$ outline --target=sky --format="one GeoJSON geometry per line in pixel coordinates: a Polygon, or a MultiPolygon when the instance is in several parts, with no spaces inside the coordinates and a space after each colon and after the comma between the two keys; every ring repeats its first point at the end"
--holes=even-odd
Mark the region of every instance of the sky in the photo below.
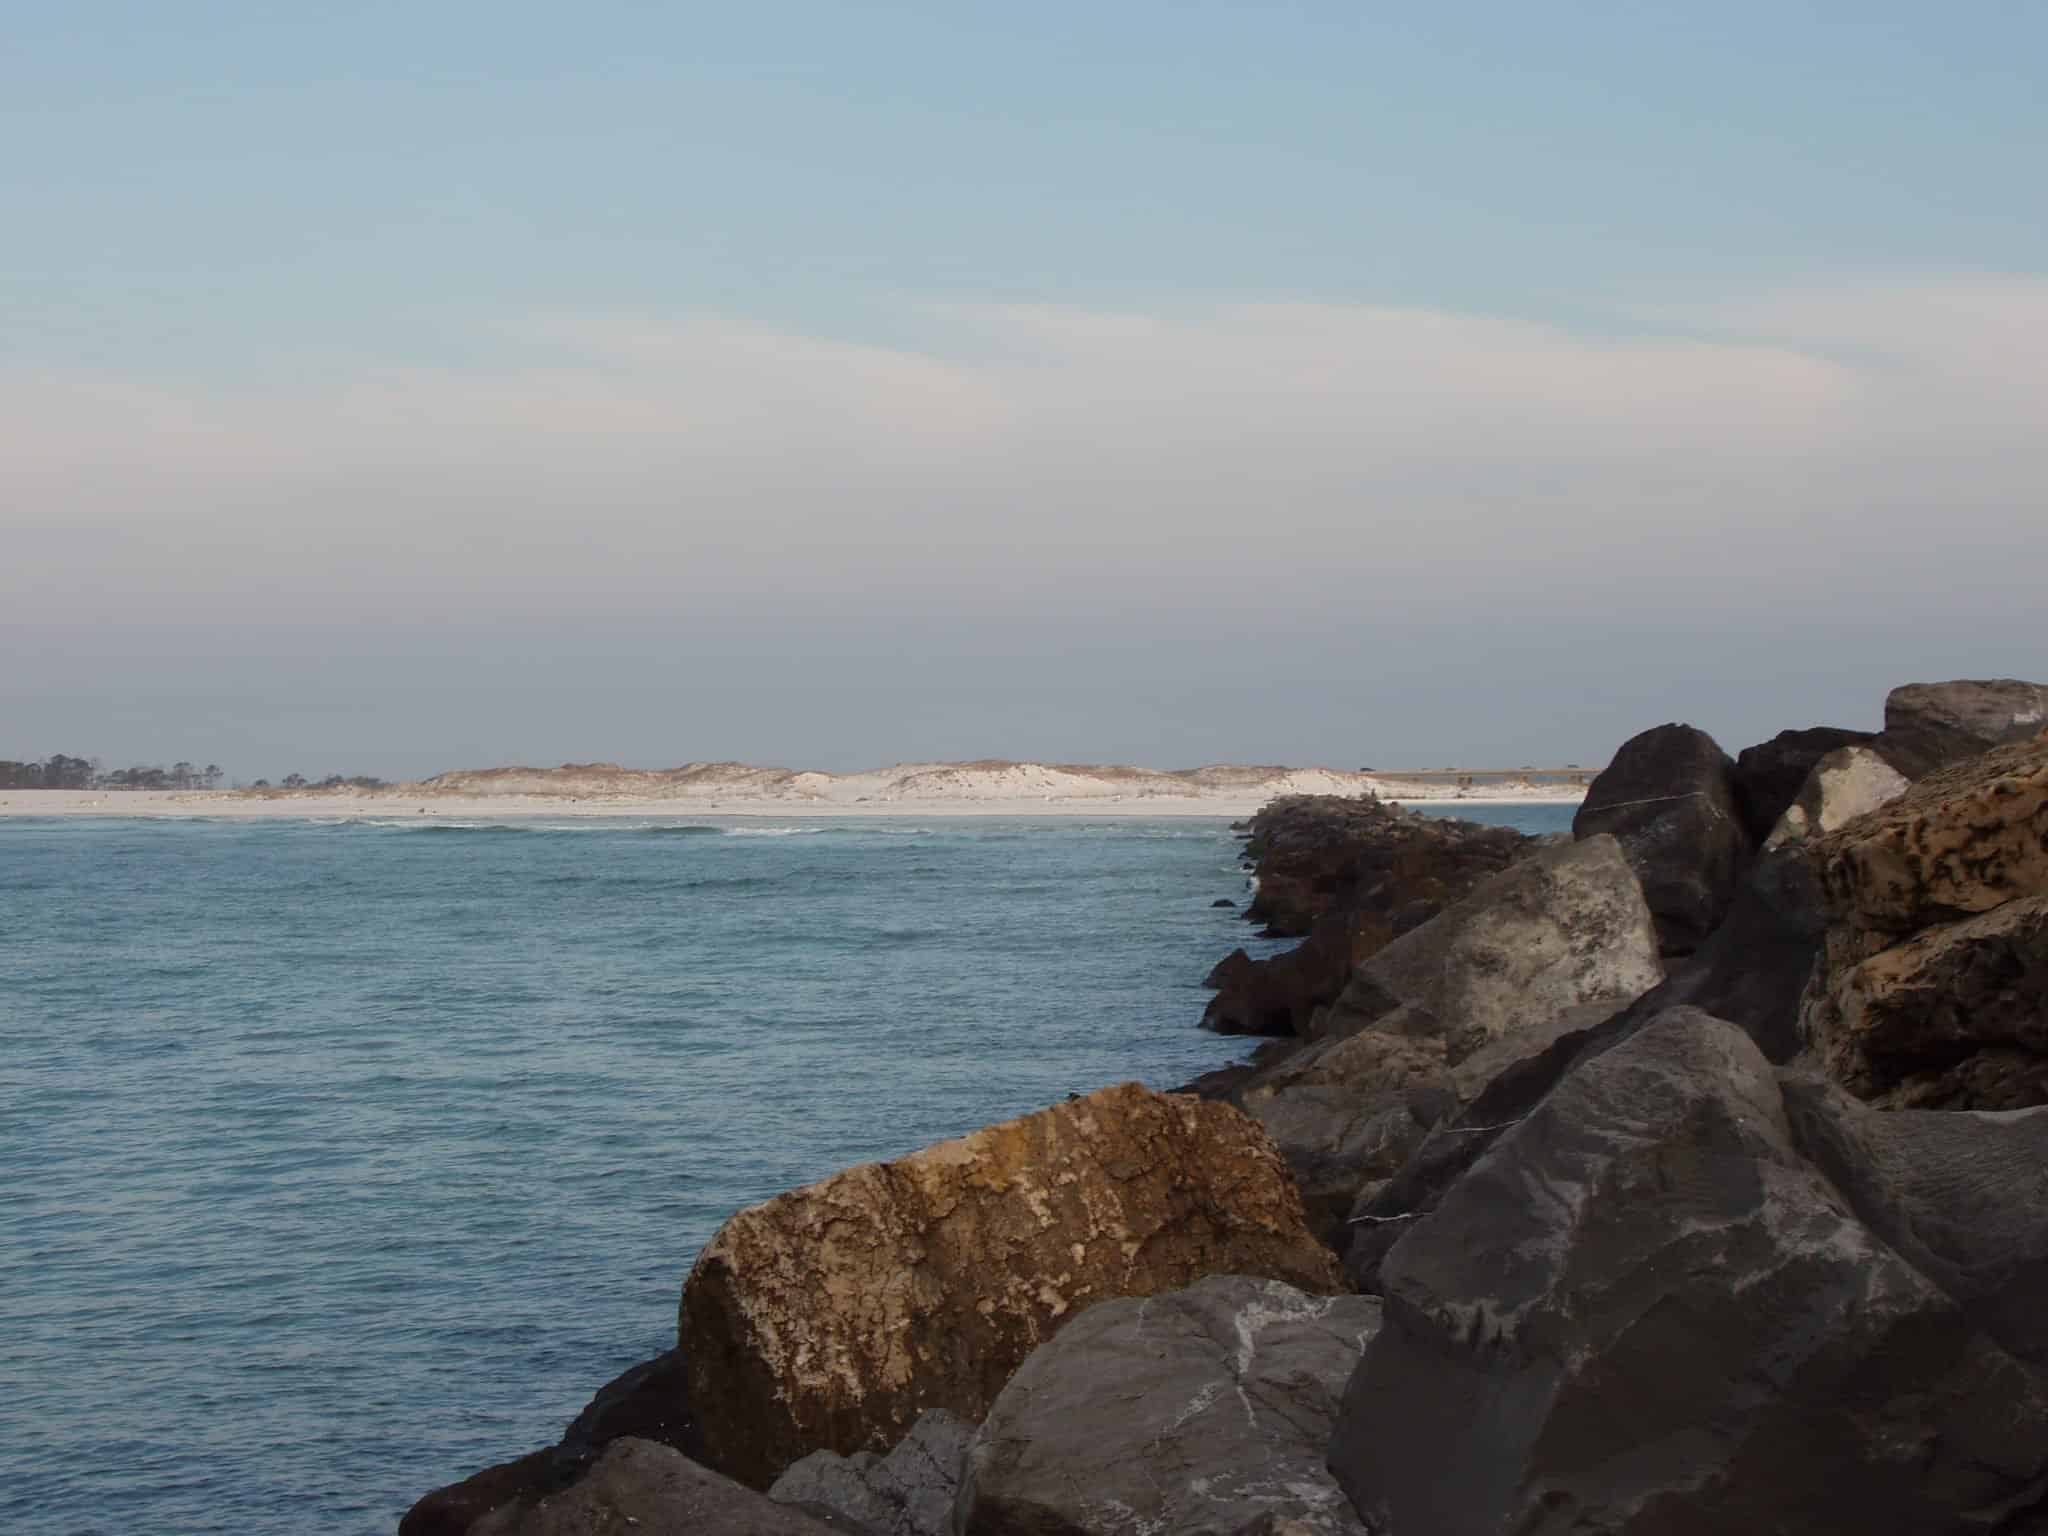
{"type": "Polygon", "coordinates": [[[131,4],[0,0],[0,756],[218,762],[237,778],[604,759],[649,766],[722,758],[841,769],[936,757],[1405,766],[1596,763],[1637,729],[1686,718],[1733,750],[1790,725],[1876,725],[1891,685],[1952,676],[2048,677],[2048,218],[2039,178],[2048,153],[2048,8],[2033,4],[966,4],[131,4]]]}

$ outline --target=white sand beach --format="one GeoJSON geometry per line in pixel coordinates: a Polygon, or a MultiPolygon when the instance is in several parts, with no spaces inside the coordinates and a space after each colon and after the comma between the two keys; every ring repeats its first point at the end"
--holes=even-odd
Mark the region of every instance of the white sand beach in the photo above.
{"type": "Polygon", "coordinates": [[[1583,785],[1510,779],[1459,786],[1455,780],[1416,781],[1328,769],[1223,765],[1171,772],[1131,767],[982,761],[971,763],[905,764],[867,772],[832,774],[731,764],[693,764],[673,770],[633,770],[605,764],[461,771],[383,789],[225,790],[203,791],[0,790],[0,817],[335,818],[406,815],[477,818],[701,815],[790,817],[1083,816],[1107,817],[1248,816],[1281,794],[1373,794],[1404,803],[1578,803],[1583,785]]]}

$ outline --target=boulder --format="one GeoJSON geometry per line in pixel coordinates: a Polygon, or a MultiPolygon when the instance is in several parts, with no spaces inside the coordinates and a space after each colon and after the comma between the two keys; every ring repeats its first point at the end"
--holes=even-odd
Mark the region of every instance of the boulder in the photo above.
{"type": "Polygon", "coordinates": [[[922,1415],[910,1433],[885,1456],[863,1451],[844,1458],[829,1451],[817,1451],[793,1464],[767,1491],[771,1499],[796,1506],[877,1536],[951,1536],[953,1506],[975,1428],[942,1409],[922,1415]]]}
{"type": "Polygon", "coordinates": [[[2048,895],[2017,899],[1966,921],[1937,925],[1843,970],[1815,1000],[1808,1019],[1812,1042],[1828,1075],[1860,1098],[1898,1107],[2009,1109],[2048,1103],[2048,895]]]}
{"type": "Polygon", "coordinates": [[[2048,1105],[2017,1112],[1883,1111],[1858,1103],[1813,1074],[1780,1073],[1788,1118],[1801,1152],[1830,1179],[1864,1225],[1967,1310],[1974,1322],[2010,1355],[2037,1368],[2048,1367],[2048,1311],[2039,1304],[2048,1291],[2048,1105]]]}
{"type": "Polygon", "coordinates": [[[883,1163],[864,1164],[736,1213],[703,1249],[684,1286],[678,1325],[694,1402],[720,1405],[703,1423],[708,1461],[760,1487],[813,1450],[887,1450],[933,1407],[978,1422],[1021,1361],[1073,1314],[1102,1300],[1181,1288],[1211,1273],[1251,1274],[1325,1293],[1343,1288],[1334,1258],[1306,1229],[1299,1195],[1265,1133],[1233,1107],[1122,1084],[883,1163]]]}
{"type": "Polygon", "coordinates": [[[834,1527],[805,1513],[774,1502],[694,1462],[669,1446],[627,1437],[612,1443],[584,1478],[568,1490],[543,1499],[529,1507],[505,1506],[474,1527],[478,1536],[621,1536],[636,1531],[652,1536],[691,1532],[717,1532],[724,1536],[828,1536],[834,1527]]]}
{"type": "Polygon", "coordinates": [[[1856,930],[1903,936],[1931,924],[1979,914],[2014,898],[2048,891],[2048,732],[2027,741],[1998,748],[1929,775],[1895,800],[1813,842],[1813,851],[1836,925],[1856,930]]]}
{"type": "Polygon", "coordinates": [[[1874,733],[1830,727],[1783,731],[1768,741],[1743,749],[1735,759],[1732,776],[1738,810],[1752,842],[1762,843],[1799,793],[1818,761],[1839,749],[1868,742],[1874,733]]]}
{"type": "Polygon", "coordinates": [[[1639,878],[1657,926],[1662,952],[1669,956],[1691,955],[1717,926],[1733,898],[1754,847],[1736,802],[1732,763],[1709,735],[1685,724],[1666,724],[1629,739],[1591,786],[1573,821],[1573,834],[1580,839],[1604,833],[1616,836],[1639,878]]]}
{"type": "Polygon", "coordinates": [[[1891,691],[1884,706],[1885,730],[1875,743],[1888,761],[1911,780],[1995,747],[2032,737],[2048,726],[2048,686],[2014,679],[1994,679],[1904,685],[1891,691]]]}
{"type": "Polygon", "coordinates": [[[1264,1519],[1296,1523],[1282,1528],[1324,1536],[1365,1531],[1323,1464],[1326,1443],[1340,1393],[1379,1322],[1379,1303],[1370,1297],[1309,1295],[1280,1283],[1232,1276],[1209,1278],[1181,1292],[1097,1305],[1031,1356],[997,1400],[970,1450],[955,1512],[956,1530],[979,1536],[1041,1536],[1053,1532],[1108,1536],[1232,1536],[1264,1519]]]}
{"type": "Polygon", "coordinates": [[[2000,1110],[2048,1101],[2048,734],[1978,755],[1931,774],[1888,804],[1808,843],[1830,916],[1823,959],[1802,1006],[1800,1027],[1826,1071],[1853,1094],[1887,1105],[2000,1110]]]}
{"type": "Polygon", "coordinates": [[[1336,997],[1354,965],[1394,938],[1418,926],[1527,851],[1532,840],[1510,829],[1429,816],[1368,797],[1296,796],[1277,799],[1254,817],[1246,852],[1255,865],[1255,894],[1245,916],[1265,924],[1269,936],[1307,936],[1298,948],[1266,960],[1231,959],[1211,973],[1210,984],[1220,989],[1201,1022],[1220,1032],[1288,1036],[1302,1034],[1315,1010],[1336,997]]]}
{"type": "Polygon", "coordinates": [[[1458,1109],[1515,1059],[1542,1051],[1557,1036],[1611,1014],[1662,980],[1654,929],[1638,883],[1614,838],[1601,836],[1546,849],[1482,883],[1470,896],[1368,959],[1317,1028],[1323,1038],[1251,1076],[1232,1097],[1271,1134],[1297,1177],[1313,1227],[1335,1247],[1362,1188],[1397,1171],[1437,1119],[1458,1109]]]}
{"type": "Polygon", "coordinates": [[[1671,1010],[1576,1068],[1481,1158],[1384,1258],[1385,1319],[1348,1386],[1331,1441],[1330,1467],[1372,1529],[1387,1536],[1520,1531],[1700,1536],[1727,1531],[1835,1532],[1980,1530],[2039,1500],[2048,1471],[2048,1388],[1958,1303],[1859,1220],[1833,1185],[1799,1154],[1773,1069],[1742,1030],[1692,1009],[1671,1010]]]}
{"type": "Polygon", "coordinates": [[[609,1444],[625,1436],[658,1442],[695,1456],[702,1448],[689,1398],[686,1366],[679,1351],[672,1350],[628,1369],[599,1390],[567,1428],[558,1444],[486,1469],[452,1485],[432,1491],[416,1502],[399,1523],[400,1536],[466,1536],[486,1514],[505,1506],[524,1506],[566,1487],[583,1474],[609,1444]]]}
{"type": "Polygon", "coordinates": [[[1854,819],[1895,800],[1909,788],[1909,781],[1872,748],[1848,745],[1820,759],[1762,843],[1767,851],[1840,829],[1854,819]]]}

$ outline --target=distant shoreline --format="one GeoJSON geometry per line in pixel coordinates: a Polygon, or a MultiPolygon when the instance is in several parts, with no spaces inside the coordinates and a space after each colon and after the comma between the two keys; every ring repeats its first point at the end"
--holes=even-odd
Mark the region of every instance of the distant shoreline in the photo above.
{"type": "MultiPolygon", "coordinates": [[[[1096,795],[1047,799],[1016,796],[974,796],[841,802],[741,796],[595,797],[530,794],[478,795],[395,790],[366,792],[110,791],[0,790],[0,818],[309,820],[420,817],[451,819],[604,818],[753,818],[854,820],[869,819],[999,817],[1133,819],[1250,816],[1276,796],[1270,793],[1186,796],[1096,795]]],[[[1542,785],[1519,794],[1382,794],[1382,798],[1409,805],[1577,804],[1584,790],[1542,785]]]]}

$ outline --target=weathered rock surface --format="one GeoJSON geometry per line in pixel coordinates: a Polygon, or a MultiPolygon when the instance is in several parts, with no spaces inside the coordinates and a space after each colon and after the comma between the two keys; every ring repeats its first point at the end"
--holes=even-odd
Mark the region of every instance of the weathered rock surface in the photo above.
{"type": "Polygon", "coordinates": [[[874,1536],[951,1536],[952,1513],[974,1427],[942,1409],[922,1415],[908,1435],[885,1456],[865,1451],[843,1457],[829,1451],[817,1451],[793,1464],[768,1490],[769,1498],[829,1517],[874,1536]]]}
{"type": "Polygon", "coordinates": [[[1394,938],[1420,925],[1525,852],[1531,840],[1509,829],[1433,817],[1370,798],[1299,796],[1277,800],[1254,817],[1246,854],[1255,864],[1257,891],[1245,915],[1266,924],[1270,936],[1307,935],[1302,946],[1267,960],[1232,957],[1209,978],[1220,990],[1204,1015],[1203,1026],[1222,1032],[1287,1036],[1303,1034],[1314,1011],[1337,996],[1354,965],[1394,938]]]}
{"type": "Polygon", "coordinates": [[[1335,1005],[1318,1020],[1319,1040],[1251,1077],[1233,1098],[1268,1129],[1296,1175],[1314,1228],[1334,1247],[1343,1241],[1343,1226],[1362,1188],[1399,1170],[1432,1123],[1470,1101],[1492,1076],[1523,1056],[1540,1052],[1557,1036],[1616,1011],[1663,979],[1654,929],[1636,878],[1614,838],[1601,836],[1544,850],[1483,882],[1470,896],[1366,960],[1335,1005]]]}
{"type": "Polygon", "coordinates": [[[1895,935],[1985,912],[2013,898],[2048,891],[2048,733],[1965,760],[1921,780],[1899,798],[1812,844],[1836,924],[1895,935]]]}
{"type": "Polygon", "coordinates": [[[1000,1395],[970,1450],[954,1528],[978,1536],[1042,1536],[1052,1532],[1110,1536],[1229,1536],[1262,1520],[1297,1522],[1288,1528],[1321,1536],[1365,1531],[1324,1465],[1325,1445],[1340,1393],[1379,1321],[1379,1301],[1357,1296],[1311,1296],[1277,1282],[1216,1276],[1181,1292],[1096,1305],[1030,1358],[1000,1395]]]}
{"type": "Polygon", "coordinates": [[[1754,848],[1736,802],[1734,766],[1709,735],[1685,724],[1665,724],[1628,740],[1594,782],[1574,818],[1573,833],[1581,839],[1606,832],[1617,837],[1637,874],[1657,926],[1662,952],[1670,956],[1691,955],[1716,927],[1727,910],[1754,848]]]}
{"type": "Polygon", "coordinates": [[[1829,1076],[1858,1096],[1884,1104],[1964,1109],[2009,1109],[2048,1101],[2048,735],[1988,752],[1934,773],[1887,805],[1809,843],[1831,916],[1824,958],[1802,1007],[1801,1028],[1829,1076]]]}
{"type": "Polygon", "coordinates": [[[613,1443],[586,1476],[568,1490],[543,1499],[529,1507],[504,1506],[473,1528],[478,1536],[679,1536],[683,1533],[716,1532],[723,1536],[828,1536],[834,1527],[798,1510],[774,1502],[686,1458],[672,1447],[627,1437],[613,1443]]]}
{"type": "Polygon", "coordinates": [[[2048,727],[2048,686],[2014,679],[1994,679],[1904,685],[1889,693],[1884,709],[1885,730],[1875,744],[1892,764],[1912,779],[2007,743],[2028,739],[2048,727]]]}
{"type": "Polygon", "coordinates": [[[1830,727],[1783,731],[1768,741],[1743,749],[1736,757],[1732,775],[1736,801],[1751,842],[1763,842],[1799,793],[1817,763],[1840,748],[1868,743],[1874,733],[1830,727]]]}
{"type": "Polygon", "coordinates": [[[703,1420],[708,1461],[759,1487],[812,1450],[887,1450],[933,1407],[979,1421],[1021,1361],[1074,1313],[1101,1300],[1182,1288],[1211,1273],[1251,1274],[1325,1293],[1343,1288],[1334,1258],[1306,1229],[1299,1197],[1278,1154],[1257,1124],[1229,1106],[1122,1084],[891,1161],[859,1166],[735,1214],[705,1248],[685,1283],[678,1324],[694,1401],[720,1405],[703,1420]]]}
{"type": "Polygon", "coordinates": [[[1780,1073],[1788,1117],[1801,1151],[1833,1182],[1866,1227],[1963,1306],[1975,1322],[2009,1354],[2036,1367],[2048,1367],[2048,1311],[2040,1303],[2048,1293],[2048,1105],[2017,1112],[1883,1111],[1859,1104],[1815,1076],[1789,1072],[1780,1073]]]}
{"type": "Polygon", "coordinates": [[[482,1471],[422,1497],[400,1521],[399,1536],[466,1536],[486,1514],[505,1506],[523,1506],[571,1485],[613,1441],[628,1437],[658,1442],[695,1456],[702,1445],[688,1393],[687,1368],[679,1351],[671,1350],[625,1371],[601,1388],[567,1428],[557,1445],[482,1471]]]}
{"type": "Polygon", "coordinates": [[[1797,1149],[1772,1067],[1741,1030],[1691,1009],[1675,1009],[1573,1070],[1394,1245],[1384,1262],[1385,1320],[1349,1385],[1333,1435],[1329,1464],[1359,1510],[1381,1536],[1522,1531],[1698,1536],[1727,1531],[1829,1532],[1986,1530],[2041,1501],[2048,1484],[2048,1399],[2041,1380],[1938,1285],[1871,1232],[1797,1149]]]}
{"type": "Polygon", "coordinates": [[[1767,851],[1841,829],[1850,821],[1895,800],[1909,788],[1909,781],[1872,748],[1848,745],[1820,759],[1762,843],[1767,851]]]}
{"type": "Polygon", "coordinates": [[[1814,1045],[1829,1075],[1858,1097],[1886,1104],[1942,1108],[2014,1109],[2048,1102],[2048,895],[2014,900],[1972,919],[1932,927],[1834,975],[1810,1014],[1814,1045]]]}

